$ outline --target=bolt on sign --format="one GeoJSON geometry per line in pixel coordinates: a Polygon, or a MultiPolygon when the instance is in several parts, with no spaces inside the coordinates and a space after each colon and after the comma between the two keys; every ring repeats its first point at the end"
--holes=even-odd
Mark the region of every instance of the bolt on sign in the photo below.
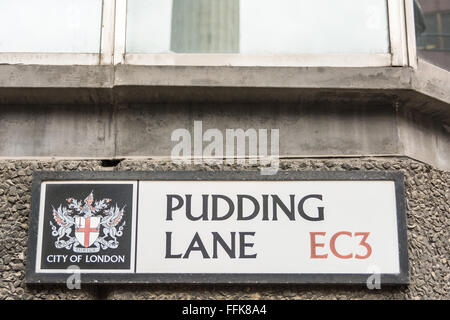
{"type": "Polygon", "coordinates": [[[408,284],[408,266],[403,175],[397,172],[279,172],[273,176],[263,176],[256,172],[185,172],[80,172],[74,173],[36,172],[34,176],[26,279],[28,283],[64,283],[74,268],[79,272],[82,283],[365,283],[376,272],[384,284],[408,284]]]}

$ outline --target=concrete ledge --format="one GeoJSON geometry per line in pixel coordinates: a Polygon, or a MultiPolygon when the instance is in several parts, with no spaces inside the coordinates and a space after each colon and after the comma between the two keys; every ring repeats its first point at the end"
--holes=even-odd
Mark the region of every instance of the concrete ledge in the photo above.
{"type": "Polygon", "coordinates": [[[418,69],[412,74],[411,83],[412,89],[420,93],[441,101],[445,103],[450,104],[450,71],[445,70],[425,61],[419,59],[418,64],[418,69]]]}
{"type": "Polygon", "coordinates": [[[410,89],[411,68],[395,68],[383,67],[361,68],[313,67],[204,67],[162,66],[148,66],[120,65],[116,67],[115,80],[115,86],[177,86],[200,87],[231,87],[270,88],[322,88],[345,89],[410,89]]]}
{"type": "Polygon", "coordinates": [[[114,83],[114,68],[111,66],[78,66],[72,65],[68,66],[54,65],[0,65],[0,88],[92,88],[112,88],[114,83]]]}
{"type": "Polygon", "coordinates": [[[450,72],[420,60],[418,69],[386,67],[352,68],[320,67],[194,67],[172,66],[138,66],[134,65],[100,66],[20,65],[0,65],[0,105],[17,104],[103,104],[126,103],[159,103],[189,101],[193,102],[236,101],[255,103],[262,101],[278,101],[316,103],[344,103],[348,101],[355,103],[365,103],[376,101],[389,101],[401,104],[440,119],[450,125],[450,72]]]}

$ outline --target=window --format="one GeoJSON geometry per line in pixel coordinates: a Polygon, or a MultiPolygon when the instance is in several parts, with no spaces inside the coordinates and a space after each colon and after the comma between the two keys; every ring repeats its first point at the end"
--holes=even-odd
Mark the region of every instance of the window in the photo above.
{"type": "Polygon", "coordinates": [[[413,0],[38,0],[0,0],[0,63],[51,64],[113,64],[241,66],[407,66],[413,59],[407,55],[416,50],[409,50],[405,24],[413,0]]]}
{"type": "Polygon", "coordinates": [[[230,53],[253,54],[291,54],[306,53],[310,54],[333,53],[389,53],[387,5],[386,0],[239,0],[128,0],[126,53],[230,53]]]}
{"type": "Polygon", "coordinates": [[[439,12],[429,13],[424,15],[425,21],[425,30],[420,36],[418,40],[418,47],[420,50],[443,51],[450,51],[450,11],[445,12],[439,12]]]}

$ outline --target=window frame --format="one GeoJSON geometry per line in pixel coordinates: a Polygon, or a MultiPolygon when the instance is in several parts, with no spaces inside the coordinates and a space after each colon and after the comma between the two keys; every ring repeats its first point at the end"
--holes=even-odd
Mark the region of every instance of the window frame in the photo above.
{"type": "Polygon", "coordinates": [[[387,0],[389,42],[390,52],[379,54],[252,54],[204,54],[200,53],[186,54],[180,54],[126,53],[127,0],[102,0],[102,10],[100,44],[99,53],[0,53],[0,64],[34,64],[57,65],[115,65],[119,64],[157,66],[232,66],[255,67],[374,67],[405,66],[417,67],[417,61],[414,24],[413,0],[387,0]]]}

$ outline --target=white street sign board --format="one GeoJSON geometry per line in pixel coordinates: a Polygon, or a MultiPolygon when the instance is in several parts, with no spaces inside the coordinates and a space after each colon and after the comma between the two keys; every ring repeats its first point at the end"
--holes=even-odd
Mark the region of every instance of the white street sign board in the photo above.
{"type": "Polygon", "coordinates": [[[79,268],[85,282],[112,283],[180,283],[362,283],[374,275],[379,275],[384,283],[399,284],[408,282],[408,266],[403,178],[402,174],[393,172],[281,172],[273,176],[262,176],[255,172],[125,172],[57,173],[36,173],[34,184],[33,209],[30,221],[30,230],[37,230],[30,237],[30,248],[37,248],[30,255],[26,280],[31,283],[60,283],[73,266],[79,268]]]}

